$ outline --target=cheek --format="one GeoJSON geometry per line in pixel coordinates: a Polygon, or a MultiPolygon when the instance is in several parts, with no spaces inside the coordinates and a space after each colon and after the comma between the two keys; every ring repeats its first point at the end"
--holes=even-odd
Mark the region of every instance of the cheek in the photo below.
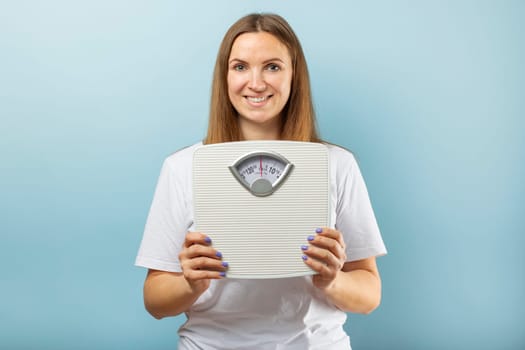
{"type": "Polygon", "coordinates": [[[280,80],[279,83],[279,89],[282,96],[287,100],[290,95],[291,89],[291,77],[285,77],[285,78],[280,80]]]}
{"type": "Polygon", "coordinates": [[[242,90],[243,84],[241,79],[240,78],[240,77],[233,75],[228,75],[227,79],[228,89],[229,94],[236,93],[237,93],[242,90]]]}

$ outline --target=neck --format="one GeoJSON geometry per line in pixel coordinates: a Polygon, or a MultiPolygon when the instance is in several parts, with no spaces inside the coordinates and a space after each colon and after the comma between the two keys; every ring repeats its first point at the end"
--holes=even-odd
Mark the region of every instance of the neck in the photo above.
{"type": "Polygon", "coordinates": [[[279,120],[272,121],[271,123],[265,124],[261,124],[248,121],[240,118],[239,124],[243,140],[279,140],[281,132],[280,128],[280,124],[279,120]]]}

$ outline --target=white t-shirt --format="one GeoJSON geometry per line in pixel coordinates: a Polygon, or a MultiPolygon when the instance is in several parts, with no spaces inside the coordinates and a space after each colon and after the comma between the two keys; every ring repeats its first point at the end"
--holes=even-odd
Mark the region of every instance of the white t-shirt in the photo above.
{"type": "MultiPolygon", "coordinates": [[[[322,292],[312,285],[311,276],[301,277],[263,280],[231,279],[212,280],[210,286],[186,313],[188,320],[179,330],[179,349],[293,349],[351,350],[349,338],[343,329],[347,314],[338,309],[327,300],[322,292]]],[[[192,183],[192,170],[193,152],[203,143],[199,143],[172,154],[166,159],[163,165],[147,221],[143,238],[136,261],[136,265],[151,269],[175,272],[182,272],[178,257],[187,232],[194,230],[192,183]]],[[[386,250],[377,225],[366,187],[355,159],[351,153],[335,145],[327,145],[330,154],[331,198],[331,222],[335,223],[335,228],[343,233],[346,246],[347,262],[385,254],[386,250]]]]}

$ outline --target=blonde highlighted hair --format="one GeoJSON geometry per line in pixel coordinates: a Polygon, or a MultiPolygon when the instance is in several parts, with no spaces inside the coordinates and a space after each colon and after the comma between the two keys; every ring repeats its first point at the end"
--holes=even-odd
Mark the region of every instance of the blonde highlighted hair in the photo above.
{"type": "Polygon", "coordinates": [[[285,19],[275,14],[250,14],[240,19],[231,26],[225,35],[219,49],[214,70],[211,95],[210,112],[207,135],[203,144],[209,144],[243,140],[238,121],[238,114],[229,99],[227,82],[228,66],[228,61],[234,41],[242,34],[256,32],[266,32],[273,35],[287,47],[291,58],[293,71],[290,97],[281,113],[281,140],[320,142],[317,131],[314,108],[312,101],[308,70],[303,51],[299,41],[292,29],[285,19]]]}

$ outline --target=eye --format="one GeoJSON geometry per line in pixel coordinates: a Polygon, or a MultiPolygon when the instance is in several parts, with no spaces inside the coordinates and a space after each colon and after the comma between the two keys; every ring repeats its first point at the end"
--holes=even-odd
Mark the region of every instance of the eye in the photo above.
{"type": "Polygon", "coordinates": [[[273,72],[276,72],[281,70],[281,67],[279,65],[271,63],[267,65],[266,69],[273,72]]]}
{"type": "Polygon", "coordinates": [[[239,64],[235,64],[232,68],[236,71],[244,71],[246,68],[247,67],[243,64],[237,63],[239,64]]]}

